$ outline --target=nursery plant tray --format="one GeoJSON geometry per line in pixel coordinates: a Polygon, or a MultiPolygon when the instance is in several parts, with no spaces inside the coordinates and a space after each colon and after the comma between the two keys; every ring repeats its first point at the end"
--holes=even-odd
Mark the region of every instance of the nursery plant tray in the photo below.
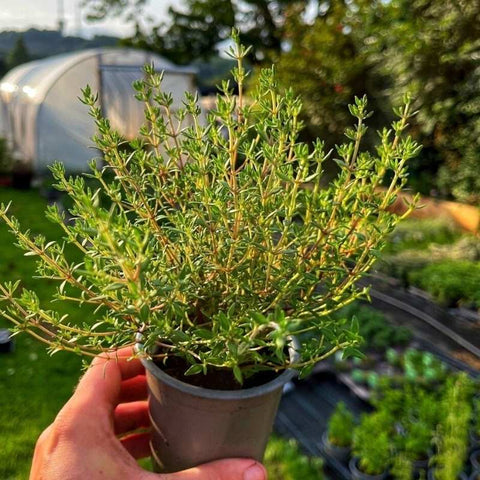
{"type": "Polygon", "coordinates": [[[427,294],[418,289],[412,289],[406,290],[402,288],[398,280],[382,275],[376,275],[368,278],[364,283],[371,285],[370,295],[372,300],[372,305],[385,313],[389,314],[398,323],[408,326],[414,330],[418,338],[432,341],[446,351],[463,350],[480,359],[480,336],[478,332],[478,324],[470,318],[466,320],[465,315],[460,315],[456,312],[449,311],[431,300],[427,294]]]}
{"type": "Polygon", "coordinates": [[[346,386],[338,381],[334,373],[324,371],[313,375],[307,379],[295,383],[295,387],[283,395],[275,423],[275,431],[284,437],[295,438],[305,453],[312,456],[323,456],[326,461],[326,473],[331,479],[351,480],[350,472],[346,466],[332,457],[327,456],[322,447],[322,435],[326,429],[328,420],[338,402],[343,401],[350,410],[356,415],[372,410],[371,406],[359,398],[346,386]]]}
{"type": "MultiPolygon", "coordinates": [[[[327,361],[321,368],[315,369],[315,373],[306,379],[295,382],[293,388],[288,388],[282,398],[275,423],[275,431],[284,437],[296,439],[304,452],[311,456],[322,456],[325,460],[325,469],[330,478],[342,480],[351,480],[352,477],[347,465],[339,461],[324,451],[322,444],[322,436],[327,427],[327,423],[337,403],[342,400],[351,412],[358,418],[362,412],[368,412],[374,410],[367,400],[367,396],[358,391],[353,382],[346,381],[348,375],[336,373],[331,364],[327,361]]],[[[415,347],[433,353],[453,371],[465,371],[470,375],[476,377],[480,375],[479,371],[445,353],[443,349],[436,348],[433,343],[422,340],[414,340],[415,347]]]]}

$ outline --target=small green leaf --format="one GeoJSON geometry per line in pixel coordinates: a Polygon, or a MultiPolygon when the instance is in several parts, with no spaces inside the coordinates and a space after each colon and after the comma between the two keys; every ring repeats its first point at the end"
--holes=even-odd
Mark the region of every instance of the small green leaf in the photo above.
{"type": "Polygon", "coordinates": [[[235,365],[233,368],[233,373],[235,378],[239,384],[243,384],[243,376],[241,370],[238,365],[235,365]]]}
{"type": "Polygon", "coordinates": [[[185,371],[184,375],[186,376],[195,375],[203,372],[203,366],[200,364],[196,364],[191,366],[185,371]]]}
{"type": "Polygon", "coordinates": [[[356,348],[354,347],[348,347],[343,350],[342,360],[343,359],[347,359],[351,357],[362,359],[366,358],[365,354],[356,348]]]}

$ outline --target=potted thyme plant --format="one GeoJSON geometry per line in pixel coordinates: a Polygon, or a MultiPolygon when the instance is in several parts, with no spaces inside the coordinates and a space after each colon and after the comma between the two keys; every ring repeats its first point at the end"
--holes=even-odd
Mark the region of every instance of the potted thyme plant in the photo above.
{"type": "Polygon", "coordinates": [[[429,469],[428,480],[443,480],[466,479],[467,477],[463,471],[465,461],[468,456],[468,429],[471,421],[472,409],[471,403],[474,383],[465,373],[453,375],[447,380],[445,391],[441,404],[441,417],[437,432],[437,451],[434,457],[434,468],[429,469]]]}
{"type": "Polygon", "coordinates": [[[381,411],[377,411],[370,414],[363,414],[360,423],[355,429],[353,436],[353,450],[354,456],[349,463],[350,470],[355,480],[382,480],[387,478],[392,458],[392,446],[390,440],[392,433],[393,421],[388,413],[381,411]]]}
{"type": "Polygon", "coordinates": [[[326,452],[340,461],[346,461],[350,456],[353,433],[355,423],[353,414],[347,408],[344,402],[339,402],[336,406],[334,411],[329,420],[327,429],[322,438],[323,446],[326,452]]]}
{"type": "Polygon", "coordinates": [[[359,338],[357,324],[330,318],[330,314],[368,293],[355,283],[371,268],[388,235],[402,217],[388,211],[407,178],[406,164],[420,149],[404,132],[412,113],[409,99],[396,112],[399,118],[390,129],[381,130],[378,149],[374,154],[360,150],[369,114],[365,97],[349,107],[357,123],[346,131],[347,143],[328,153],[320,139],[312,146],[299,142],[301,103],[291,90],[280,91],[273,67],[262,70],[257,88],[248,99],[244,92],[245,71],[242,63],[247,51],[234,32],[230,55],[238,61],[233,73],[239,92],[234,96],[227,81],[204,124],[196,97],[187,92],[183,108],[173,112],[171,94],[162,90],[162,75],[146,65],[144,79],[133,83],[137,99],[145,104],[145,124],[136,140],[128,142],[103,118],[95,96],[87,86],[83,98],[98,128],[94,141],[104,161],[92,160],[88,176],[68,178],[60,162],[51,168],[59,190],[71,196],[71,222],[53,206],[48,208],[47,217],[65,230],[65,242],[78,248],[84,260],[72,262],[61,244],[28,235],[2,204],[0,214],[28,255],[38,256],[38,275],[58,283],[57,300],[92,305],[97,314],[80,325],[72,324],[67,317],[41,305],[34,291],[21,290],[19,282],[0,285],[3,316],[13,322],[15,332],[26,332],[48,344],[51,354],[63,349],[90,357],[100,353],[109,355],[121,346],[137,344],[136,355],[143,358],[146,367],[154,431],[152,444],[158,470],[173,471],[225,456],[262,457],[283,386],[295,370],[306,376],[316,363],[339,351],[356,355],[359,338]],[[338,164],[338,175],[332,183],[322,186],[323,164],[330,155],[338,164]]]}

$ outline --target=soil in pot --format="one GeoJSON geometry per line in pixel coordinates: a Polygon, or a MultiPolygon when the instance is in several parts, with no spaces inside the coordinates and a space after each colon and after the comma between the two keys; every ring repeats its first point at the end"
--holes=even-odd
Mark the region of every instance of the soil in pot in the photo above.
{"type": "Polygon", "coordinates": [[[167,361],[158,360],[154,360],[155,365],[168,375],[190,385],[196,386],[208,389],[232,391],[246,389],[256,387],[267,383],[278,377],[280,373],[269,370],[260,371],[245,379],[242,385],[238,383],[230,369],[212,368],[208,369],[206,374],[200,373],[198,374],[185,376],[184,372],[189,368],[189,364],[182,358],[178,357],[168,357],[167,361]]]}
{"type": "Polygon", "coordinates": [[[359,469],[359,458],[353,457],[349,463],[349,468],[351,473],[354,480],[384,480],[388,478],[388,472],[386,471],[380,474],[376,475],[370,475],[363,472],[359,469]]]}

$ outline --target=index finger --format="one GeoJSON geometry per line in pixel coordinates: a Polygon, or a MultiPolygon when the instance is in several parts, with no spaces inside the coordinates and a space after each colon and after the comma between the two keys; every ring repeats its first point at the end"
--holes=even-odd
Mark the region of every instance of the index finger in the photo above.
{"type": "Polygon", "coordinates": [[[134,351],[132,347],[127,347],[113,352],[105,353],[95,358],[87,371],[80,381],[76,389],[74,396],[76,401],[86,402],[87,406],[91,404],[94,409],[104,408],[112,412],[120,400],[121,388],[122,381],[144,374],[144,368],[141,362],[138,358],[132,358],[134,351]]]}

